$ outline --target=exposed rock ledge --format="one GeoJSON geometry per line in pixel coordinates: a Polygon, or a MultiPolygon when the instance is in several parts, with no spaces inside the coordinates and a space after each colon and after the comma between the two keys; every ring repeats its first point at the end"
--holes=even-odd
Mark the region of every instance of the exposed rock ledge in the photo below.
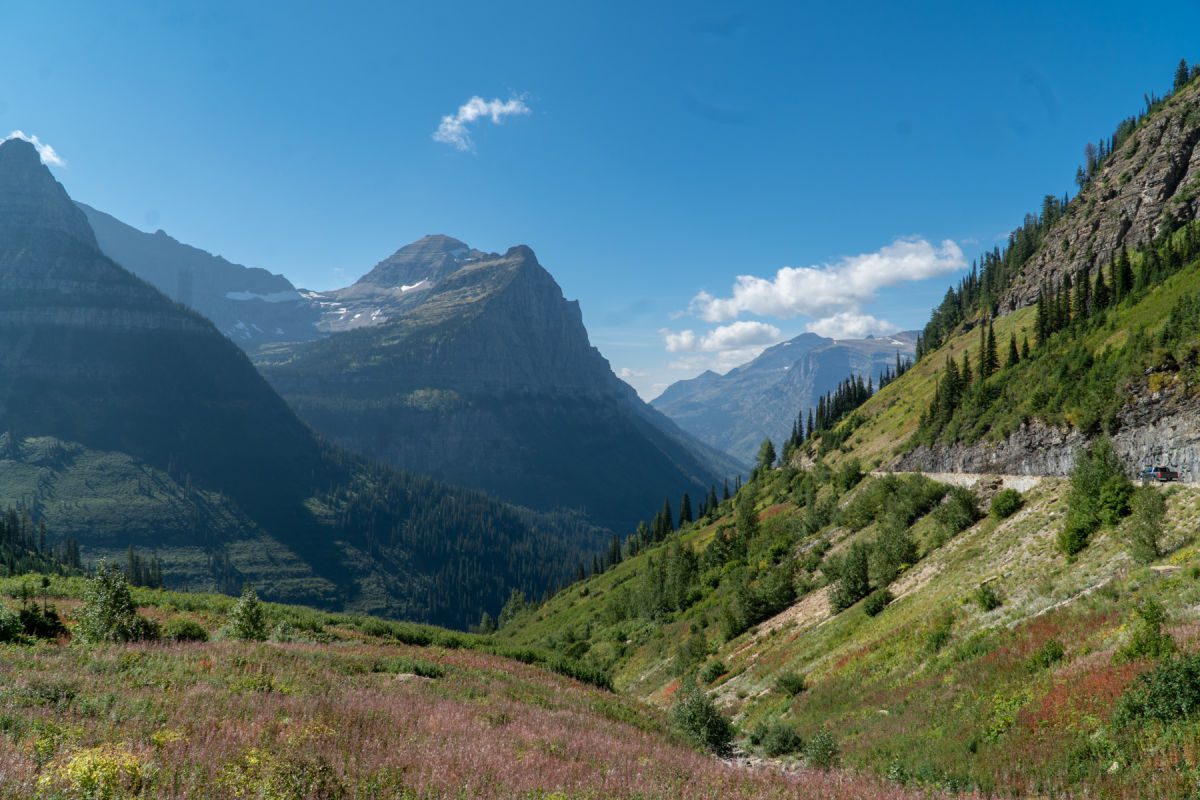
{"type": "MultiPolygon", "coordinates": [[[[1077,450],[1087,442],[1087,437],[1074,428],[1059,429],[1034,420],[1022,426],[1002,442],[927,446],[923,445],[900,457],[890,467],[895,470],[908,471],[1062,476],[1070,472],[1077,450]]],[[[1200,481],[1200,400],[1165,391],[1138,398],[1119,414],[1120,430],[1112,437],[1116,450],[1126,461],[1131,475],[1147,464],[1170,464],[1181,472],[1184,481],[1200,481]]]]}

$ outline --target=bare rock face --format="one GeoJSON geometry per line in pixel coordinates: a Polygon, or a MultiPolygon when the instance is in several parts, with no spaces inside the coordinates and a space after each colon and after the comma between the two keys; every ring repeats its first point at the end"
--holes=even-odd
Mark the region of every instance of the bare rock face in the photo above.
{"type": "Polygon", "coordinates": [[[1107,162],[1076,201],[1072,202],[1069,213],[1052,228],[1039,252],[1028,262],[999,305],[1004,314],[1035,302],[1042,282],[1060,282],[1065,275],[1111,263],[1123,247],[1132,249],[1152,241],[1161,231],[1200,216],[1200,85],[1193,85],[1176,93],[1163,107],[1150,116],[1107,162]]]}
{"type": "Polygon", "coordinates": [[[328,333],[378,326],[395,320],[422,304],[434,289],[463,269],[495,261],[504,257],[474,249],[454,238],[441,234],[427,236],[400,249],[382,261],[351,286],[323,292],[308,291],[303,294],[320,313],[319,330],[328,333]]]}
{"type": "MultiPolygon", "coordinates": [[[[1089,441],[1079,430],[1056,428],[1034,421],[1025,424],[1000,442],[927,446],[922,445],[897,459],[893,465],[895,469],[909,471],[1064,476],[1072,469],[1076,455],[1089,441]]],[[[1200,402],[1177,391],[1162,391],[1135,398],[1118,416],[1119,429],[1112,437],[1114,448],[1124,459],[1131,476],[1144,466],[1164,464],[1179,470],[1185,481],[1200,481],[1200,402]]]]}

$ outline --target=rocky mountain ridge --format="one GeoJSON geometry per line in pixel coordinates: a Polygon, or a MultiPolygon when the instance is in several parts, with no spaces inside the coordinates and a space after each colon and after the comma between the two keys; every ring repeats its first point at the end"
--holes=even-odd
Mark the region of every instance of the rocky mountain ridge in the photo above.
{"type": "Polygon", "coordinates": [[[770,438],[778,447],[786,440],[798,415],[814,407],[820,396],[833,390],[839,382],[852,375],[877,381],[882,370],[895,367],[896,358],[911,358],[914,352],[916,332],[902,332],[892,336],[857,340],[837,340],[808,333],[770,347],[753,360],[722,375],[711,372],[673,384],[650,404],[697,438],[744,461],[752,463],[764,438],[770,438]]]}
{"type": "Polygon", "coordinates": [[[341,445],[395,465],[488,491],[532,508],[576,508],[614,531],[626,531],[661,505],[663,497],[677,498],[685,489],[695,495],[743,470],[741,464],[694,439],[640,400],[589,341],[578,302],[568,300],[528,246],[512,247],[504,255],[486,254],[454,258],[451,251],[479,254],[446,237],[430,237],[399,251],[428,256],[434,263],[422,264],[410,257],[401,281],[426,273],[439,279],[416,293],[399,318],[384,324],[351,330],[303,346],[267,348],[255,358],[261,370],[306,421],[341,445]]]}
{"type": "Polygon", "coordinates": [[[1175,93],[1137,127],[1099,169],[1069,207],[1069,213],[1048,232],[1039,253],[1034,255],[999,302],[1002,313],[1035,303],[1042,282],[1060,282],[1065,275],[1110,264],[1123,248],[1132,249],[1149,243],[1162,233],[1200,216],[1200,81],[1195,80],[1175,93]]]}

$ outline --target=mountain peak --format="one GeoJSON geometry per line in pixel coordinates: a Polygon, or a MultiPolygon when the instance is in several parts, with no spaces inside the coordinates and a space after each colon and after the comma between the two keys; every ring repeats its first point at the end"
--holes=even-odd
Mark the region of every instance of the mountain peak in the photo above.
{"type": "Polygon", "coordinates": [[[0,144],[0,231],[9,242],[22,241],[31,233],[58,232],[89,245],[96,246],[96,240],[83,212],[73,204],[66,192],[42,162],[36,148],[29,142],[19,139],[10,139],[0,144]]]}

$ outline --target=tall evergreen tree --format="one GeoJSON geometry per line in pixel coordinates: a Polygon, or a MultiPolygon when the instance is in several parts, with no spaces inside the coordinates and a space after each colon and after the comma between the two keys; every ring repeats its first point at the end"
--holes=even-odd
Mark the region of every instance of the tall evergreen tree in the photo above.
{"type": "Polygon", "coordinates": [[[1108,307],[1110,300],[1109,288],[1104,276],[1103,269],[1098,269],[1093,294],[1093,303],[1096,310],[1101,311],[1108,307]]]}
{"type": "Polygon", "coordinates": [[[681,527],[694,521],[689,493],[685,491],[682,496],[680,507],[679,522],[681,527]]]}
{"type": "Polygon", "coordinates": [[[999,364],[997,352],[997,348],[992,320],[988,318],[985,354],[986,375],[981,376],[981,380],[994,374],[999,368],[999,364]]]}
{"type": "Polygon", "coordinates": [[[1190,72],[1187,62],[1185,58],[1181,58],[1175,73],[1173,86],[1173,90],[1177,91],[1182,88],[1189,82],[1190,72]]]}

